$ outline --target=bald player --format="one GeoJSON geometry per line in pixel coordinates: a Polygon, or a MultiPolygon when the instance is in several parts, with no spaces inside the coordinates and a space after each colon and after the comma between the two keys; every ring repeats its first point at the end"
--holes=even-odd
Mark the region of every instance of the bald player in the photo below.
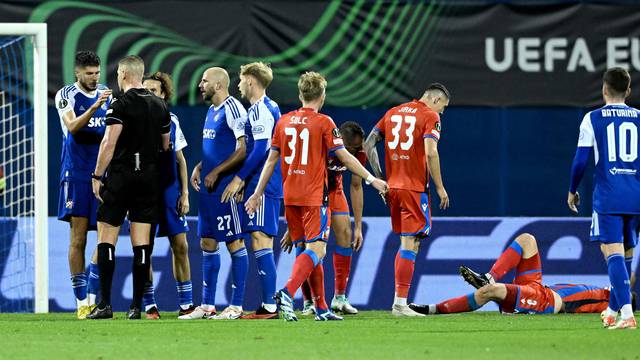
{"type": "Polygon", "coordinates": [[[235,176],[246,156],[245,135],[246,111],[240,102],[229,94],[229,75],[223,68],[214,67],[206,70],[203,75],[199,87],[204,100],[212,103],[206,115],[203,131],[202,149],[203,159],[194,169],[191,178],[191,184],[195,190],[199,192],[199,211],[198,232],[201,239],[201,246],[203,258],[203,279],[202,302],[192,313],[178,317],[185,320],[209,318],[214,319],[238,319],[242,314],[245,280],[248,268],[248,257],[243,239],[239,215],[241,210],[234,197],[225,203],[221,202],[223,191],[235,176]],[[232,297],[229,306],[218,315],[215,309],[215,295],[220,263],[219,242],[226,243],[232,262],[232,297]]]}

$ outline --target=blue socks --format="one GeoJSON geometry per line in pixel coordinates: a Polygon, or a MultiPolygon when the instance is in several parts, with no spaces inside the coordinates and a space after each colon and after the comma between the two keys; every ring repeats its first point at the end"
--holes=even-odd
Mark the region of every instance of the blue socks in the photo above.
{"type": "Polygon", "coordinates": [[[89,267],[88,285],[87,289],[89,298],[89,305],[96,304],[96,298],[98,294],[100,287],[100,281],[99,274],[98,265],[90,262],[89,267]]]}
{"type": "Polygon", "coordinates": [[[193,299],[192,282],[190,280],[182,282],[176,281],[176,287],[178,295],[179,305],[182,310],[186,309],[193,305],[193,299]]]}
{"type": "Polygon", "coordinates": [[[625,267],[624,255],[620,254],[612,254],[607,259],[608,271],[609,277],[612,287],[610,298],[615,298],[614,302],[610,300],[609,307],[614,311],[618,311],[623,306],[631,303],[630,286],[629,276],[625,267]],[[610,307],[616,304],[616,308],[610,307]]]}
{"type": "Polygon", "coordinates": [[[475,300],[475,292],[474,292],[467,295],[467,300],[470,311],[473,311],[479,308],[479,307],[475,300]]]}
{"type": "Polygon", "coordinates": [[[142,301],[142,306],[144,311],[146,311],[153,307],[154,306],[158,307],[157,306],[155,298],[155,292],[153,283],[151,280],[146,283],[145,283],[142,301]]]}
{"type": "Polygon", "coordinates": [[[242,248],[230,254],[231,255],[232,265],[232,293],[230,305],[242,307],[243,303],[245,286],[246,277],[248,270],[248,254],[246,248],[242,248]]]}
{"type": "Polygon", "coordinates": [[[273,251],[270,247],[269,248],[261,249],[254,252],[256,259],[258,269],[258,273],[262,287],[262,298],[264,304],[275,304],[275,299],[273,299],[276,289],[276,268],[273,251]]]}
{"type": "Polygon", "coordinates": [[[86,302],[87,296],[87,276],[85,272],[75,274],[71,276],[71,279],[73,291],[78,304],[79,305],[89,305],[87,304],[81,304],[82,301],[86,302]]]}
{"type": "Polygon", "coordinates": [[[202,299],[202,305],[206,305],[215,306],[215,295],[216,291],[218,274],[220,269],[220,258],[219,251],[210,252],[203,250],[202,270],[203,274],[202,299]]]}
{"type": "Polygon", "coordinates": [[[625,257],[625,265],[629,278],[631,277],[632,271],[631,266],[632,268],[633,255],[629,256],[631,257],[625,257]]]}

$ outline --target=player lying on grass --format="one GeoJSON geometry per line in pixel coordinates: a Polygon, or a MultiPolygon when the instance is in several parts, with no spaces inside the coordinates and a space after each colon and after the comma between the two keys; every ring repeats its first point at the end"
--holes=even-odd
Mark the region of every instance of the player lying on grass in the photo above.
{"type": "Polygon", "coordinates": [[[610,293],[609,289],[591,285],[577,284],[556,284],[549,286],[543,286],[542,281],[541,261],[535,237],[529,234],[525,233],[518,236],[496,261],[489,272],[484,274],[477,273],[465,266],[460,266],[460,272],[463,278],[478,290],[467,295],[447,300],[437,304],[420,305],[416,304],[410,304],[410,308],[419,313],[429,315],[468,312],[476,310],[491,301],[497,302],[504,313],[547,314],[563,312],[568,313],[599,313],[605,310],[608,305],[610,293]],[[513,269],[517,269],[513,283],[509,284],[497,282],[513,269]]]}

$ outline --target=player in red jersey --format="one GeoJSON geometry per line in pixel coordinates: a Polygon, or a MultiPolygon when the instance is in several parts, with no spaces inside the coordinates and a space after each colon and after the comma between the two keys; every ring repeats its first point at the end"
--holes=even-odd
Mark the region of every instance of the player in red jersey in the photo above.
{"type": "MultiPolygon", "coordinates": [[[[347,284],[350,273],[352,256],[353,251],[359,251],[363,243],[362,223],[363,201],[362,178],[352,174],[350,184],[350,196],[354,217],[354,228],[352,232],[349,204],[343,188],[343,174],[347,169],[332,152],[328,160],[329,207],[331,212],[331,228],[334,232],[336,240],[336,249],[333,255],[334,279],[334,296],[331,302],[331,310],[345,314],[357,314],[358,310],[350,304],[346,295],[347,284]]],[[[353,121],[347,121],[340,126],[340,132],[342,136],[345,148],[364,166],[366,162],[366,154],[363,149],[364,131],[360,125],[353,121]]],[[[306,280],[301,287],[304,301],[303,315],[310,315],[315,313],[315,307],[308,282],[306,280]]],[[[287,230],[281,241],[281,245],[285,251],[290,252],[292,248],[292,243],[287,230]]],[[[302,243],[295,249],[298,255],[306,249],[302,243]]]]}
{"type": "Polygon", "coordinates": [[[415,260],[421,239],[429,235],[431,230],[430,204],[428,183],[430,174],[440,200],[440,209],[449,208],[449,198],[442,181],[437,144],[440,138],[441,125],[439,116],[449,104],[450,93],[442,84],[434,83],[429,86],[421,98],[395,107],[388,111],[371,132],[365,144],[365,148],[375,175],[381,177],[381,169],[376,147],[377,142],[384,140],[386,175],[390,190],[386,198],[390,208],[393,232],[400,235],[401,244],[395,260],[395,295],[392,313],[397,316],[422,316],[408,307],[407,299],[415,265],[415,260]]]}
{"type": "MultiPolygon", "coordinates": [[[[542,284],[542,274],[541,261],[535,237],[529,234],[525,233],[518,236],[496,261],[490,271],[485,274],[480,274],[464,266],[460,266],[460,273],[466,281],[478,290],[467,295],[447,300],[437,304],[420,305],[410,304],[411,309],[425,315],[456,313],[473,311],[492,301],[498,302],[503,313],[550,314],[562,312],[569,313],[601,313],[607,308],[610,294],[610,290],[602,287],[580,284],[555,284],[547,287],[542,284]],[[501,278],[513,269],[517,269],[514,281],[510,284],[498,283],[501,278]]],[[[635,299],[632,303],[635,308],[635,299]]]]}
{"type": "Polygon", "coordinates": [[[296,243],[304,241],[306,249],[295,261],[291,276],[287,282],[285,287],[276,293],[276,299],[280,313],[286,321],[297,321],[293,309],[293,296],[304,281],[308,278],[317,305],[316,320],[342,320],[329,310],[324,297],[323,277],[314,275],[317,271],[317,266],[326,253],[326,244],[330,221],[330,210],[327,206],[328,202],[328,189],[327,160],[330,152],[334,152],[336,157],[351,171],[364,179],[381,193],[387,193],[387,183],[370,174],[344,147],[340,132],[331,118],[318,112],[324,103],[327,82],[319,73],[307,72],[301,76],[298,83],[299,95],[303,107],[282,116],[276,126],[272,140],[272,149],[260,176],[256,190],[246,202],[245,207],[248,213],[252,214],[259,205],[266,185],[280,156],[281,158],[284,194],[285,214],[291,238],[296,243]]]}

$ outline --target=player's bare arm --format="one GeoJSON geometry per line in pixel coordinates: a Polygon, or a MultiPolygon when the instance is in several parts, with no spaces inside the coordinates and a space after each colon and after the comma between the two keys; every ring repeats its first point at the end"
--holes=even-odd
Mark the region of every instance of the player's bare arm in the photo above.
{"type": "Polygon", "coordinates": [[[353,211],[354,219],[354,231],[353,244],[352,246],[355,251],[359,251],[362,246],[363,242],[362,224],[363,206],[363,198],[362,177],[352,174],[351,178],[350,191],[350,195],[351,203],[353,211]]]}
{"type": "Polygon", "coordinates": [[[441,173],[439,155],[437,148],[437,141],[434,139],[429,137],[424,139],[424,144],[429,171],[432,179],[436,188],[436,191],[440,199],[440,209],[447,209],[449,206],[449,197],[443,184],[441,173]]]}
{"type": "Polygon", "coordinates": [[[182,150],[176,151],[176,159],[178,167],[178,177],[180,182],[181,188],[181,193],[177,204],[177,208],[180,215],[186,215],[189,211],[189,194],[188,187],[187,166],[185,157],[182,150]]]}
{"type": "Polygon", "coordinates": [[[262,171],[255,191],[249,198],[245,203],[245,208],[249,215],[253,214],[260,204],[260,200],[269,181],[274,171],[280,156],[280,152],[277,150],[271,149],[262,171]]]}
{"type": "Polygon", "coordinates": [[[192,187],[197,191],[199,192],[200,191],[200,187],[201,179],[200,174],[202,166],[202,162],[201,160],[194,168],[190,179],[192,187]]]}
{"type": "Polygon", "coordinates": [[[354,156],[349,153],[346,149],[342,148],[335,151],[336,156],[347,168],[350,171],[354,174],[362,178],[366,179],[366,183],[371,185],[377,190],[381,193],[386,194],[388,190],[388,186],[385,181],[375,177],[367,170],[360,163],[354,156]]]}
{"type": "Polygon", "coordinates": [[[98,178],[104,176],[106,170],[112,159],[117,141],[122,131],[123,125],[116,124],[107,126],[105,133],[100,146],[95,169],[93,174],[97,177],[92,178],[92,186],[93,192],[97,199],[102,202],[99,192],[103,182],[98,178]]]}
{"type": "Polygon", "coordinates": [[[237,139],[236,144],[236,150],[223,162],[206,175],[204,181],[205,185],[207,189],[212,190],[217,179],[220,174],[230,170],[237,166],[245,159],[246,155],[246,142],[244,136],[237,139]]]}
{"type": "Polygon", "coordinates": [[[97,101],[88,108],[84,113],[77,117],[76,116],[74,110],[67,111],[62,117],[66,127],[72,135],[74,135],[87,124],[95,112],[108,100],[112,93],[112,90],[107,90],[101,93],[97,101]]]}
{"type": "Polygon", "coordinates": [[[377,178],[383,178],[380,162],[376,146],[377,143],[383,139],[381,135],[375,130],[372,130],[364,144],[364,148],[367,154],[368,160],[374,173],[377,178]]]}

